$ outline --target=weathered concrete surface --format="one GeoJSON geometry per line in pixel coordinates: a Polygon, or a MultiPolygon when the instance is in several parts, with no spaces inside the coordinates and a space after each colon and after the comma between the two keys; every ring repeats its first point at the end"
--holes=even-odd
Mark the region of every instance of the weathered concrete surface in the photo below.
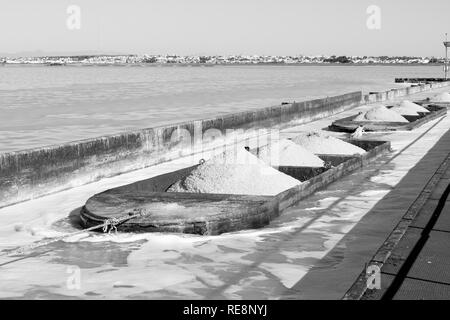
{"type": "MultiPolygon", "coordinates": [[[[410,132],[370,133],[363,138],[390,141],[394,153],[380,156],[372,163],[333,183],[286,210],[265,228],[241,231],[214,236],[201,236],[181,234],[145,233],[139,234],[125,233],[111,234],[87,233],[53,244],[49,253],[16,262],[3,267],[0,298],[81,299],[278,299],[287,297],[296,299],[314,297],[321,299],[331,298],[340,299],[378,247],[396,223],[396,217],[391,217],[390,211],[382,210],[373,215],[367,224],[361,219],[387,194],[395,187],[435,144],[450,126],[450,119],[444,116],[410,132]],[[68,268],[79,267],[81,272],[81,285],[79,290],[67,289],[68,268]],[[317,275],[315,265],[323,271],[309,287],[295,285],[312,271],[317,275]],[[358,233],[350,232],[361,222],[367,227],[358,233]],[[352,242],[340,242],[348,232],[352,242]],[[299,290],[292,296],[286,294],[294,287],[299,290]],[[412,143],[426,131],[426,135],[412,143]]],[[[102,191],[197,164],[203,154],[174,160],[98,181],[0,209],[0,249],[4,250],[38,241],[47,237],[62,236],[80,229],[68,223],[90,196],[102,191]]],[[[286,139],[296,134],[324,128],[342,115],[335,116],[283,130],[279,136],[286,139]]],[[[432,93],[419,93],[408,100],[422,99],[447,89],[443,88],[432,93]]],[[[396,208],[401,208],[406,195],[391,200],[396,208]]],[[[338,138],[346,137],[344,133],[326,132],[338,138]]],[[[371,106],[359,106],[358,110],[365,111],[371,106]]],[[[355,112],[352,108],[343,114],[349,115],[355,112]]]]}
{"type": "Polygon", "coordinates": [[[392,89],[388,91],[382,92],[371,93],[364,96],[362,100],[362,104],[369,103],[383,102],[385,101],[397,99],[409,95],[413,95],[422,92],[434,89],[445,87],[449,85],[449,81],[444,82],[440,82],[421,84],[413,85],[409,87],[398,89],[392,89]]]}
{"type": "Polygon", "coordinates": [[[87,227],[102,224],[105,218],[118,218],[133,212],[139,211],[142,215],[117,226],[118,231],[184,233],[204,235],[216,235],[227,232],[264,227],[275,217],[279,216],[278,203],[274,197],[235,195],[189,193],[149,192],[131,193],[120,193],[112,191],[107,191],[90,198],[82,209],[81,215],[87,227]]]}
{"type": "Polygon", "coordinates": [[[85,227],[89,227],[101,224],[107,219],[123,217],[130,213],[139,212],[142,216],[122,223],[117,227],[120,231],[143,232],[168,232],[187,233],[205,235],[213,235],[250,228],[258,228],[266,225],[275,217],[279,215],[278,204],[274,196],[260,196],[219,194],[173,193],[166,192],[167,188],[177,181],[190,173],[196,166],[186,168],[108,190],[95,195],[88,200],[81,210],[80,214],[85,227]]]}
{"type": "Polygon", "coordinates": [[[282,128],[294,123],[304,123],[331,115],[359,105],[362,96],[361,91],[337,96],[265,108],[257,110],[230,114],[211,119],[201,120],[125,133],[42,148],[9,153],[0,155],[0,207],[81,185],[104,178],[174,159],[207,149],[217,145],[217,134],[223,135],[229,130],[243,130],[240,140],[246,138],[245,130],[249,129],[253,135],[256,130],[268,130],[272,128],[282,128]]]}
{"type": "MultiPolygon", "coordinates": [[[[441,196],[450,182],[443,176],[448,170],[450,162],[450,131],[447,132],[434,147],[413,169],[400,183],[399,188],[383,201],[379,202],[380,210],[388,210],[396,212],[395,216],[399,217],[397,225],[391,233],[386,235],[386,239],[372,258],[366,263],[377,265],[381,268],[382,273],[381,277],[388,275],[396,275],[399,271],[401,266],[409,255],[420,237],[417,228],[425,228],[425,224],[431,219],[431,215],[437,206],[436,200],[430,197],[438,189],[441,196]],[[402,198],[409,199],[410,205],[396,208],[394,203],[402,198]]],[[[367,277],[364,270],[345,295],[345,299],[380,299],[392,283],[387,283],[380,289],[367,290],[366,281],[367,277]]]]}
{"type": "MultiPolygon", "coordinates": [[[[238,113],[234,113],[211,119],[207,119],[141,130],[68,143],[65,144],[15,152],[0,154],[0,208],[12,204],[93,182],[108,177],[143,168],[191,154],[207,149],[218,143],[212,138],[217,136],[218,131],[222,135],[228,130],[251,130],[253,135],[255,130],[282,129],[287,127],[306,123],[333,115],[366,103],[379,102],[441,87],[447,86],[450,82],[429,83],[362,96],[361,91],[333,97],[293,103],[238,113]]],[[[246,139],[245,132],[239,139],[246,139]]]]}
{"type": "Polygon", "coordinates": [[[395,122],[379,121],[356,121],[352,120],[358,115],[355,115],[334,121],[329,127],[331,130],[349,132],[354,132],[359,126],[363,126],[365,131],[385,131],[408,130],[412,130],[419,127],[424,124],[428,122],[437,118],[441,117],[447,113],[447,108],[435,105],[427,105],[426,108],[432,112],[423,114],[416,116],[404,116],[410,123],[395,122]]]}
{"type": "MultiPolygon", "coordinates": [[[[312,269],[294,286],[283,294],[281,298],[290,299],[340,299],[344,295],[379,248],[405,213],[406,209],[413,203],[423,186],[437,169],[436,163],[440,163],[446,155],[448,144],[442,143],[433,147],[423,159],[419,161],[415,169],[405,165],[410,159],[415,157],[422,158],[423,149],[434,140],[433,136],[440,136],[448,130],[448,119],[444,118],[425,125],[429,128],[419,128],[421,138],[417,137],[417,132],[380,133],[368,134],[379,139],[392,139],[395,152],[392,158],[379,167],[380,173],[379,178],[371,178],[367,183],[374,192],[380,187],[375,182],[380,183],[384,180],[385,188],[391,188],[390,179],[395,180],[404,176],[402,181],[393,184],[394,188],[382,199],[378,200],[376,204],[365,214],[355,227],[344,236],[329,253],[316,263],[312,269]],[[409,142],[399,143],[404,139],[409,142]],[[395,172],[389,173],[393,168],[395,172]]],[[[366,206],[359,195],[360,202],[355,196],[352,208],[356,211],[360,210],[359,206],[366,206]]],[[[366,286],[365,279],[359,285],[366,286]]],[[[360,184],[358,188],[367,189],[360,184]]],[[[291,134],[296,134],[293,129],[291,134]]],[[[353,194],[351,190],[349,198],[353,194]]],[[[355,194],[359,192],[355,189],[355,194]]],[[[375,260],[373,264],[378,264],[375,260]]]]}
{"type": "Polygon", "coordinates": [[[432,101],[432,99],[428,99],[430,98],[423,100],[415,101],[415,103],[423,105],[426,105],[431,104],[439,106],[445,108],[450,108],[450,102],[444,102],[436,101],[432,101]]]}
{"type": "MultiPolygon", "coordinates": [[[[423,205],[415,210],[416,214],[412,216],[409,224],[403,224],[401,232],[402,236],[393,244],[387,241],[383,246],[388,246],[389,257],[381,265],[381,277],[390,279],[384,286],[376,290],[366,290],[361,299],[417,299],[421,300],[428,299],[450,300],[450,253],[448,246],[450,239],[450,205],[449,194],[450,182],[446,176],[450,173],[450,151],[447,157],[440,167],[440,171],[434,175],[436,181],[431,181],[433,187],[429,190],[423,191],[428,195],[423,205]],[[438,199],[431,198],[430,194],[439,194],[438,199]]],[[[448,136],[445,142],[450,143],[448,136]]]]}
{"type": "MultiPolygon", "coordinates": [[[[375,158],[385,152],[389,151],[390,147],[390,143],[385,141],[365,141],[349,140],[347,141],[352,142],[365,149],[367,152],[360,156],[350,157],[340,164],[313,177],[299,185],[283,192],[277,195],[280,210],[284,210],[320,189],[325,187],[331,183],[359,168],[361,168],[366,165],[375,158]]],[[[332,159],[334,157],[328,154],[328,159],[332,159]]]]}
{"type": "Polygon", "coordinates": [[[84,226],[89,227],[100,225],[107,219],[122,218],[127,215],[138,213],[142,216],[125,221],[116,227],[121,231],[144,232],[170,232],[189,233],[205,235],[215,235],[235,231],[262,227],[267,225],[283,210],[311,194],[366,164],[382,153],[390,149],[390,142],[378,141],[348,140],[368,151],[364,155],[347,157],[326,155],[325,158],[335,165],[327,170],[315,170],[318,168],[300,167],[286,167],[282,171],[299,180],[304,182],[275,196],[264,197],[253,195],[194,193],[170,193],[166,191],[172,184],[189,174],[196,166],[190,167],[108,190],[95,195],[89,199],[83,207],[80,213],[84,226]]]}

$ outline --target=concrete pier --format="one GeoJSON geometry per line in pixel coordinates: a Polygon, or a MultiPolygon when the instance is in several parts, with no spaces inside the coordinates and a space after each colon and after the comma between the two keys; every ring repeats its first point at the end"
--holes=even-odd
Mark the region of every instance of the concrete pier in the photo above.
{"type": "Polygon", "coordinates": [[[209,148],[217,134],[223,135],[229,130],[244,131],[240,139],[244,139],[247,131],[253,132],[259,130],[282,129],[328,117],[356,107],[361,104],[387,101],[408,95],[448,86],[450,82],[436,82],[423,84],[364,95],[360,92],[354,92],[332,97],[291,103],[249,111],[224,115],[218,117],[123,133],[29,150],[0,154],[0,208],[6,206],[79,186],[106,178],[176,159],[209,148]]]}
{"type": "MultiPolygon", "coordinates": [[[[82,234],[50,245],[28,257],[1,266],[2,276],[0,298],[123,299],[143,298],[152,299],[242,299],[341,299],[352,287],[366,266],[405,217],[406,213],[438,170],[437,164],[442,163],[449,153],[448,144],[440,141],[450,129],[450,117],[441,117],[411,131],[368,133],[363,138],[390,141],[393,150],[369,165],[330,185],[285,211],[265,228],[241,231],[214,236],[163,234],[82,234]],[[79,270],[80,279],[79,288],[68,287],[67,282],[72,270],[79,270]]],[[[115,175],[27,201],[0,208],[0,251],[76,231],[76,218],[80,208],[90,196],[102,191],[183,168],[200,159],[201,154],[175,159],[137,170],[115,175]]],[[[291,137],[301,132],[327,128],[334,120],[371,108],[360,105],[313,121],[290,125],[281,130],[280,137],[291,137]]],[[[388,104],[406,97],[410,100],[419,100],[449,89],[442,87],[405,96],[385,95],[391,97],[388,104]]],[[[340,138],[348,138],[346,133],[326,132],[340,138]]],[[[8,262],[9,258],[0,255],[0,264],[8,262]]],[[[442,281],[423,276],[427,281],[442,281]]]]}
{"type": "Polygon", "coordinates": [[[380,277],[380,288],[367,288],[367,274],[363,271],[355,283],[345,296],[346,299],[409,299],[433,299],[446,300],[450,299],[450,252],[449,248],[450,238],[450,131],[449,130],[401,182],[402,190],[422,189],[413,203],[407,210],[400,221],[368,264],[377,266],[381,269],[380,277]]]}

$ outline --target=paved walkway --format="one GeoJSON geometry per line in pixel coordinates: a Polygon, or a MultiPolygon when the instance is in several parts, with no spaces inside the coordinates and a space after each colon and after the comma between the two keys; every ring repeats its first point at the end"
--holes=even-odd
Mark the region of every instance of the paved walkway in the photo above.
{"type": "MultiPolygon", "coordinates": [[[[380,257],[372,258],[391,233],[393,229],[401,220],[434,175],[440,165],[450,152],[450,148],[448,127],[450,123],[448,117],[442,119],[413,139],[409,139],[407,143],[403,140],[412,133],[405,133],[405,137],[401,138],[401,133],[395,133],[396,139],[386,135],[377,138],[381,139],[390,138],[393,146],[397,151],[390,157],[381,161],[377,165],[380,172],[371,176],[365,184],[358,183],[354,180],[355,186],[361,190],[370,190],[374,192],[384,184],[386,188],[393,187],[375,203],[361,219],[320,261],[316,262],[314,266],[298,283],[285,293],[283,298],[294,299],[341,299],[365,268],[365,265],[375,258],[378,263],[380,257]],[[432,142],[433,147],[423,151],[423,147],[432,142]],[[419,157],[413,166],[410,159],[419,157]],[[392,182],[383,178],[392,176],[392,182]]],[[[364,203],[350,202],[353,211],[357,211],[364,203]]],[[[361,291],[362,285],[357,288],[361,291]]]]}
{"type": "MultiPolygon", "coordinates": [[[[450,190],[450,154],[441,166],[441,171],[436,173],[438,177],[437,182],[432,190],[424,190],[423,192],[428,195],[428,199],[407,228],[404,235],[395,247],[381,269],[381,290],[367,290],[362,299],[450,299],[450,200],[449,196],[450,190]]],[[[450,131],[441,139],[440,144],[450,145],[450,131]]]]}
{"type": "MultiPolygon", "coordinates": [[[[409,207],[403,208],[404,213],[402,218],[372,259],[366,265],[376,265],[381,268],[381,284],[379,288],[367,289],[367,280],[368,276],[364,270],[344,298],[349,299],[450,299],[450,250],[448,250],[450,242],[450,201],[448,197],[450,190],[450,131],[447,131],[439,141],[402,181],[392,195],[393,202],[404,194],[416,197],[409,207]],[[422,188],[417,195],[417,187],[422,188]]],[[[388,206],[383,209],[389,211],[396,210],[388,206]]]]}

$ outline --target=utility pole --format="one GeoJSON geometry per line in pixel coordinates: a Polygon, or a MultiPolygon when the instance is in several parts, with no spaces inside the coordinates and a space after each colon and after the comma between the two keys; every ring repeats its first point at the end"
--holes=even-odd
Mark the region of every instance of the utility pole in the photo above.
{"type": "Polygon", "coordinates": [[[444,44],[445,50],[445,63],[444,68],[445,78],[443,79],[447,80],[448,70],[448,48],[450,47],[450,43],[447,39],[447,33],[445,33],[446,37],[444,44]]]}

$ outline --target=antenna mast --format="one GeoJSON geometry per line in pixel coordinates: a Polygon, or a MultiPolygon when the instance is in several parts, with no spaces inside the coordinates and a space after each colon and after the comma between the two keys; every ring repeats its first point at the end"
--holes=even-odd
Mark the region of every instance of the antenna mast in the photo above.
{"type": "Polygon", "coordinates": [[[446,38],[444,43],[445,51],[445,63],[444,68],[445,78],[443,79],[447,80],[448,70],[448,47],[450,46],[450,42],[447,39],[447,33],[445,33],[446,38]]]}

